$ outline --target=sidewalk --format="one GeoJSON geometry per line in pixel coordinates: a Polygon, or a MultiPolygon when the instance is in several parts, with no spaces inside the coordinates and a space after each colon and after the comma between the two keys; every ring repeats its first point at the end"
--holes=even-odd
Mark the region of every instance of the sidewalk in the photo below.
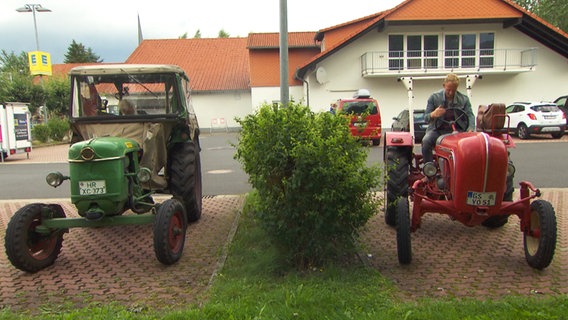
{"type": "Polygon", "coordinates": [[[18,163],[18,164],[27,163],[66,163],[68,158],[69,144],[60,144],[58,145],[36,147],[32,148],[32,150],[29,154],[29,159],[27,153],[22,153],[8,156],[4,161],[5,164],[18,163]]]}

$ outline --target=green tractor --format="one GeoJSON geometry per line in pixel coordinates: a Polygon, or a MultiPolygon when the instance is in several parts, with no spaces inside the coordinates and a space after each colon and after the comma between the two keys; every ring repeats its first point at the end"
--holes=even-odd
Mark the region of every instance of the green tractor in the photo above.
{"type": "Polygon", "coordinates": [[[54,171],[46,176],[47,184],[58,188],[66,179],[70,182],[71,200],[80,217],[67,217],[60,204],[33,203],[20,208],[11,219],[6,230],[5,245],[8,258],[15,267],[26,272],[36,272],[53,264],[61,251],[64,234],[74,227],[98,227],[122,225],[153,224],[154,251],[158,261],[167,265],[177,262],[182,255],[188,223],[199,220],[202,212],[202,187],[198,122],[191,103],[189,79],[180,67],[169,65],[138,65],[119,64],[76,67],[70,71],[71,89],[70,119],[72,130],[72,139],[68,155],[69,177],[54,171]],[[171,194],[170,198],[160,203],[154,203],[154,194],[171,194]]]}

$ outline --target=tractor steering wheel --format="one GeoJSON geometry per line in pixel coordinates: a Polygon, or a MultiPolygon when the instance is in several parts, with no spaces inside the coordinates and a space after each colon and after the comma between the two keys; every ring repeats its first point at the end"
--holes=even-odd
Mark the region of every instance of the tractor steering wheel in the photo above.
{"type": "Polygon", "coordinates": [[[435,126],[436,130],[442,130],[445,124],[449,125],[453,129],[457,130],[459,132],[466,132],[469,126],[469,119],[466,113],[463,109],[459,108],[452,107],[446,109],[446,113],[452,111],[454,120],[449,120],[445,119],[445,115],[435,119],[435,126]]]}

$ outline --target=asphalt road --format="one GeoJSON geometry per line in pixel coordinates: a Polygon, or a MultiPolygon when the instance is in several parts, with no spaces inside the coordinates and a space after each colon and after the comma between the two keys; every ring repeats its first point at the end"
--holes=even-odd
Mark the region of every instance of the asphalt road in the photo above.
{"type": "MultiPolygon", "coordinates": [[[[204,134],[201,138],[202,155],[203,196],[243,194],[251,190],[247,176],[243,171],[240,164],[234,159],[235,149],[234,145],[238,142],[238,133],[216,133],[204,134]]],[[[522,180],[531,181],[537,188],[563,188],[568,187],[568,183],[566,179],[566,160],[568,156],[568,139],[557,140],[543,139],[536,139],[528,141],[518,142],[515,149],[511,149],[511,158],[516,166],[515,185],[522,180]]],[[[14,161],[10,163],[0,163],[0,199],[25,199],[66,198],[70,197],[69,185],[66,183],[55,189],[45,184],[45,175],[51,171],[59,171],[65,174],[69,173],[68,164],[63,162],[51,163],[27,163],[14,161]]],[[[376,146],[369,149],[368,163],[382,163],[383,155],[383,146],[376,146]]],[[[421,150],[417,146],[416,151],[421,150]]]]}

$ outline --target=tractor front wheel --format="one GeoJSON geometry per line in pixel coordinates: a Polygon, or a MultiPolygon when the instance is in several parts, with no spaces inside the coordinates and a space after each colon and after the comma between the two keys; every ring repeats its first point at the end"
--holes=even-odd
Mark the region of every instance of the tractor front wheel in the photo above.
{"type": "Polygon", "coordinates": [[[397,233],[397,249],[398,259],[400,264],[410,264],[412,259],[411,238],[411,227],[409,207],[409,202],[407,197],[403,197],[398,200],[396,204],[396,215],[397,223],[396,227],[397,233]]]}
{"type": "Polygon", "coordinates": [[[542,200],[536,200],[530,204],[531,211],[530,215],[529,230],[524,231],[524,245],[525,257],[529,265],[534,268],[541,270],[549,266],[553,258],[557,239],[557,224],[554,210],[552,206],[549,202],[542,200]]]}
{"type": "Polygon", "coordinates": [[[53,264],[61,251],[63,239],[63,235],[68,229],[51,229],[49,233],[39,232],[35,229],[42,224],[42,220],[48,218],[65,218],[65,213],[61,206],[53,204],[49,205],[38,203],[33,203],[25,206],[16,211],[8,224],[5,236],[5,246],[7,257],[14,266],[19,269],[28,272],[33,273],[45,268],[53,264]]]}
{"type": "Polygon", "coordinates": [[[181,202],[175,199],[168,199],[158,206],[156,218],[154,226],[154,249],[157,259],[162,263],[166,265],[170,265],[176,262],[180,259],[183,252],[187,227],[187,219],[185,209],[181,202]]]}

